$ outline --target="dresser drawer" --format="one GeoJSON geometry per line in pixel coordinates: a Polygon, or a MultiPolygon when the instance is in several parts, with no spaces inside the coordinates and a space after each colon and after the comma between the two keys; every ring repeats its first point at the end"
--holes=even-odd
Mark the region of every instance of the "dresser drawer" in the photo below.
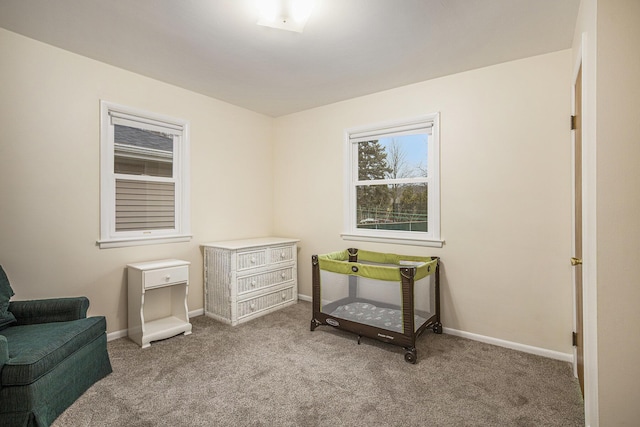
{"type": "Polygon", "coordinates": [[[237,270],[240,271],[263,267],[263,266],[267,265],[267,248],[262,249],[249,251],[242,251],[237,253],[237,270]]]}
{"type": "Polygon", "coordinates": [[[290,245],[285,246],[281,246],[272,248],[269,248],[269,263],[273,264],[282,262],[286,262],[294,260],[295,254],[294,247],[296,246],[290,245]]]}
{"type": "Polygon", "coordinates": [[[271,308],[288,302],[292,301],[294,297],[294,287],[289,287],[287,288],[276,291],[260,296],[243,301],[238,302],[238,317],[239,319],[271,308]]]}
{"type": "Polygon", "coordinates": [[[282,283],[293,280],[294,270],[293,266],[264,273],[238,278],[238,293],[244,293],[253,291],[273,285],[282,283]]]}

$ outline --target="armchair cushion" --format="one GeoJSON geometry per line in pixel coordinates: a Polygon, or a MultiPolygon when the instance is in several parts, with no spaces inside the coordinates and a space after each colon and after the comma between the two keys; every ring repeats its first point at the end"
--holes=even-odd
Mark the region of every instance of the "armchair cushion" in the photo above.
{"type": "Polygon", "coordinates": [[[84,347],[103,335],[106,329],[106,320],[102,315],[73,321],[15,326],[6,329],[3,333],[9,343],[8,358],[1,372],[0,379],[0,387],[28,385],[33,383],[46,374],[75,352],[84,347]]]}
{"type": "Polygon", "coordinates": [[[9,309],[9,300],[14,294],[6,274],[0,265],[0,330],[4,329],[16,322],[16,318],[9,309]]]}

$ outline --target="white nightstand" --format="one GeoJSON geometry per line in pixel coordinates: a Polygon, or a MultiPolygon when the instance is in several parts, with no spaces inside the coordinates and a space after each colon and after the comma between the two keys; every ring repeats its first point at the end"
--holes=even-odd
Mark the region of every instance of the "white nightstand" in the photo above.
{"type": "Polygon", "coordinates": [[[190,262],[172,259],[147,262],[128,264],[128,337],[143,348],[149,347],[152,341],[168,338],[181,333],[185,335],[191,334],[192,326],[189,322],[187,302],[190,262]],[[156,289],[159,294],[161,288],[170,293],[170,312],[153,320],[145,320],[145,312],[155,307],[145,307],[145,295],[150,296],[156,289]]]}

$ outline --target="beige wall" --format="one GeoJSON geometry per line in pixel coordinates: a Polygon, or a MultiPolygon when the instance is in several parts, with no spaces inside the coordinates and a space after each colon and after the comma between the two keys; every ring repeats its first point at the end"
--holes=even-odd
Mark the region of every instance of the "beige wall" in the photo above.
{"type": "Polygon", "coordinates": [[[630,426],[639,424],[640,378],[640,337],[638,324],[640,320],[640,273],[637,267],[640,254],[640,166],[640,56],[637,49],[640,38],[640,3],[636,0],[597,1],[597,179],[598,311],[598,358],[600,417],[600,426],[630,426]]]}
{"type": "Polygon", "coordinates": [[[0,261],[9,276],[18,299],[87,295],[91,301],[90,314],[106,315],[109,333],[127,328],[125,264],[132,262],[175,257],[192,262],[189,308],[194,310],[203,308],[202,256],[199,244],[207,241],[269,234],[271,230],[272,182],[271,147],[272,119],[219,101],[85,58],[0,29],[0,261]],[[186,243],[107,249],[100,249],[95,245],[99,235],[99,103],[101,99],[191,121],[191,212],[193,241],[186,243]]]}
{"type": "Polygon", "coordinates": [[[274,150],[274,230],[276,234],[300,238],[299,268],[300,294],[311,295],[310,255],[353,247],[398,253],[442,256],[443,265],[443,322],[445,327],[569,354],[571,350],[572,310],[571,272],[568,260],[571,255],[571,192],[570,133],[571,51],[562,51],[432,80],[275,119],[274,150]],[[442,249],[343,241],[340,236],[343,226],[343,133],[346,128],[432,113],[441,112],[441,150],[442,236],[447,242],[442,249]]]}

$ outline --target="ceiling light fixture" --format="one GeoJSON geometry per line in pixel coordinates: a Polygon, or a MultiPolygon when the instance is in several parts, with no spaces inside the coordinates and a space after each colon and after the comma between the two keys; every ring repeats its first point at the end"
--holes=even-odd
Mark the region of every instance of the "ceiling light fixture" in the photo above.
{"type": "Polygon", "coordinates": [[[307,21],[313,9],[314,4],[314,0],[258,0],[259,18],[257,24],[260,25],[289,31],[302,32],[307,21]]]}

